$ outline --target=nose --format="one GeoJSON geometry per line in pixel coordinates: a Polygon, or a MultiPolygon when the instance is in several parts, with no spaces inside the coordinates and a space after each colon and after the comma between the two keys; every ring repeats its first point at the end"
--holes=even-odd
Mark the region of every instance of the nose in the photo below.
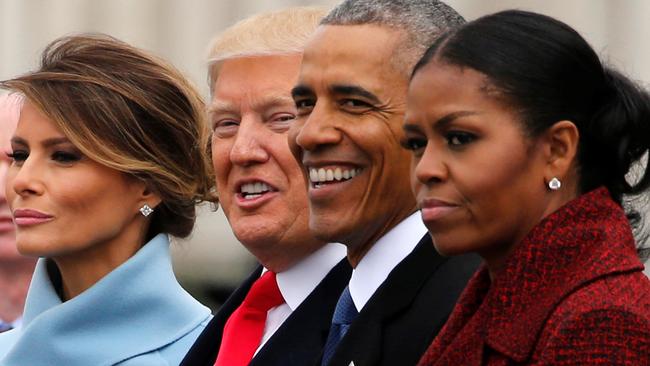
{"type": "Polygon", "coordinates": [[[37,162],[33,159],[27,158],[22,164],[21,166],[13,166],[9,168],[6,181],[7,186],[7,190],[11,187],[15,193],[23,197],[31,195],[39,195],[43,193],[44,189],[44,182],[41,176],[42,168],[37,166],[37,162]]]}
{"type": "Polygon", "coordinates": [[[295,140],[296,144],[304,150],[313,151],[322,146],[331,145],[336,145],[342,141],[342,134],[336,125],[336,116],[329,113],[324,108],[320,108],[317,102],[313,110],[302,124],[296,136],[295,140]]]}
{"type": "Polygon", "coordinates": [[[444,159],[444,153],[436,149],[436,146],[429,140],[421,157],[415,161],[414,174],[417,181],[425,185],[429,185],[445,181],[448,177],[449,171],[444,159]]]}
{"type": "Polygon", "coordinates": [[[233,145],[230,151],[230,159],[233,164],[243,166],[248,166],[266,162],[269,158],[269,154],[265,147],[266,142],[264,138],[264,128],[260,123],[256,123],[250,118],[243,118],[238,129],[233,145]]]}

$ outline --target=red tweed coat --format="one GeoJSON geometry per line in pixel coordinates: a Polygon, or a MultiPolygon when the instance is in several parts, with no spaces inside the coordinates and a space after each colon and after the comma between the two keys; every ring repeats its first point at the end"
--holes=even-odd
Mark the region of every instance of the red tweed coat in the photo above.
{"type": "Polygon", "coordinates": [[[650,365],[650,281],[642,274],[643,267],[636,255],[634,240],[623,211],[610,197],[606,189],[600,188],[576,199],[550,215],[534,228],[510,256],[491,284],[486,267],[480,268],[466,287],[447,323],[420,361],[419,365],[453,366],[464,365],[650,365]]]}

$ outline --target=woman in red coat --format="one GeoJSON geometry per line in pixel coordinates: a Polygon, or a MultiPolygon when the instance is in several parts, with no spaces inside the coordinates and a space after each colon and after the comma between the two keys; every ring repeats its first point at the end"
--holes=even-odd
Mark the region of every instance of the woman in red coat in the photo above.
{"type": "Polygon", "coordinates": [[[649,162],[640,158],[650,150],[650,96],[623,76],[605,66],[584,39],[570,27],[552,18],[528,12],[508,11],[481,18],[443,36],[426,53],[416,67],[410,84],[403,145],[413,151],[412,184],[425,222],[440,253],[451,255],[477,251],[485,262],[470,282],[446,325],[421,360],[419,365],[650,365],[650,285],[636,251],[634,236],[622,205],[624,195],[646,195],[650,182],[649,162]],[[625,177],[635,162],[639,169],[635,177],[625,177]]]}

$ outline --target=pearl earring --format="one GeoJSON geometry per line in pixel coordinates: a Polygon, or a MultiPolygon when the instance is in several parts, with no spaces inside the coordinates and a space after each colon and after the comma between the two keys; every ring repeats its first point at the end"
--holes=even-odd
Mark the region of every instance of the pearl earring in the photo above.
{"type": "Polygon", "coordinates": [[[147,217],[154,211],[148,204],[144,204],[139,210],[141,214],[145,217],[147,217]]]}
{"type": "Polygon", "coordinates": [[[558,178],[554,177],[548,182],[548,188],[554,191],[560,189],[561,185],[561,181],[558,178]]]}

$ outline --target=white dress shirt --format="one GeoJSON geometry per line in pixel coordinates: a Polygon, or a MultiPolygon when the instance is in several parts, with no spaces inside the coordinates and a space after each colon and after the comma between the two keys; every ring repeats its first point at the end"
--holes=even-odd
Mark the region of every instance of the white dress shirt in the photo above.
{"type": "MultiPolygon", "coordinates": [[[[268,311],[264,330],[261,342],[256,351],[256,354],[272,336],[284,322],[312,292],[331,270],[337,264],[346,256],[347,252],[345,245],[337,243],[329,243],[322,247],[287,270],[276,274],[276,278],[281,294],[286,302],[268,311]]],[[[264,267],[262,274],[268,270],[264,267]]]]}
{"type": "Polygon", "coordinates": [[[420,210],[408,217],[388,232],[373,245],[353,270],[349,285],[350,294],[357,310],[361,311],[368,301],[396,266],[413,251],[427,231],[421,219],[420,210]]]}

